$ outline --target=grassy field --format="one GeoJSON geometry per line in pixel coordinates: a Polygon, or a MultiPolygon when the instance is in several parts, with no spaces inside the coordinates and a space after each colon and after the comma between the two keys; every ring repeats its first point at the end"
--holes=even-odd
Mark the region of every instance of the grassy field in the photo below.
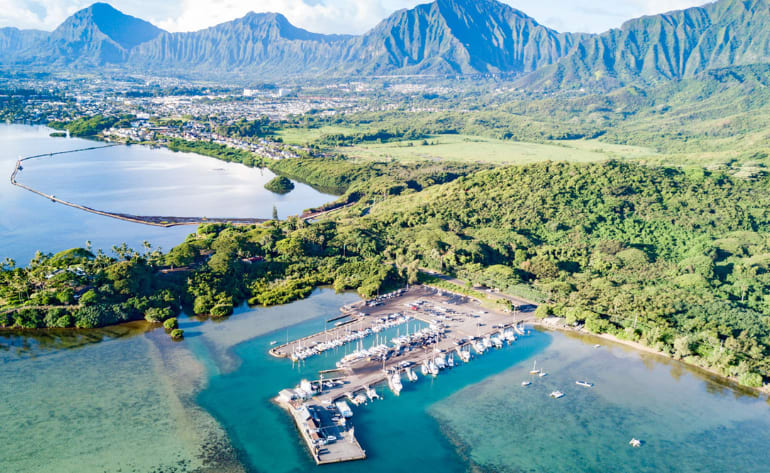
{"type": "Polygon", "coordinates": [[[555,161],[590,162],[614,158],[618,159],[652,157],[656,155],[654,151],[646,148],[608,144],[593,140],[562,141],[545,144],[506,141],[483,137],[462,135],[438,135],[425,140],[430,144],[425,145],[423,140],[361,145],[340,148],[336,151],[351,157],[380,160],[389,159],[411,162],[422,160],[444,160],[466,162],[481,162],[497,164],[523,164],[548,160],[555,161]]]}

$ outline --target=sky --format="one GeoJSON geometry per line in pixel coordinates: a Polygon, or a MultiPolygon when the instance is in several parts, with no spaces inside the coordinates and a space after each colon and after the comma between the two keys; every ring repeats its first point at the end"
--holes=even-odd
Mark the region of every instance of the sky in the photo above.
{"type": "MultiPolygon", "coordinates": [[[[249,11],[263,12],[268,11],[281,12],[295,25],[318,33],[342,33],[359,34],[366,31],[393,12],[402,8],[409,8],[430,0],[104,0],[123,12],[147,20],[169,31],[193,31],[244,16],[249,11]]],[[[501,0],[537,19],[540,23],[560,31],[599,33],[620,25],[626,20],[647,14],[653,14],[705,4],[708,0],[501,0]]],[[[91,4],[96,0],[0,0],[0,26],[52,30],[74,12],[91,4]]]]}

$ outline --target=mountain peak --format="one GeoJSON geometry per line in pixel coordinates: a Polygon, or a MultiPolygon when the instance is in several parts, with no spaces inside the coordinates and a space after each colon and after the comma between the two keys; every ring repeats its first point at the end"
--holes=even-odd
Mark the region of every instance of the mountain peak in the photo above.
{"type": "Polygon", "coordinates": [[[94,28],[116,43],[121,47],[127,50],[154,38],[164,31],[146,21],[123,13],[107,3],[98,2],[76,13],[57,29],[84,28],[94,28]]]}

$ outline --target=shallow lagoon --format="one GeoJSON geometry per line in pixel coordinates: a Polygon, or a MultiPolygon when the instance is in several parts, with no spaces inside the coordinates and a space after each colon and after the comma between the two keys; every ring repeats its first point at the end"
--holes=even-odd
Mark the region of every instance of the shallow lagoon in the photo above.
{"type": "MultiPolygon", "coordinates": [[[[275,176],[269,170],[242,166],[188,153],[180,153],[140,146],[119,146],[28,161],[16,180],[44,192],[80,204],[103,210],[152,216],[254,217],[271,218],[274,204],[281,217],[298,214],[305,210],[336,199],[299,182],[289,194],[278,195],[264,189],[264,184],[275,176]]],[[[10,257],[25,265],[37,251],[54,252],[85,245],[86,240],[92,241],[94,248],[109,249],[125,241],[131,248],[140,249],[144,240],[167,250],[184,240],[185,236],[195,230],[194,226],[161,228],[126,222],[88,213],[55,203],[10,184],[8,179],[19,157],[99,146],[97,142],[79,139],[51,138],[49,128],[17,125],[0,125],[0,183],[0,259],[10,257]]]]}

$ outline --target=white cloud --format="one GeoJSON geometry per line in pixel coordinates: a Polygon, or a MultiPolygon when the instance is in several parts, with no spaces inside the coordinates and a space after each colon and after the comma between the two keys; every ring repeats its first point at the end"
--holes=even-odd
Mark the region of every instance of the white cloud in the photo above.
{"type": "MultiPolygon", "coordinates": [[[[430,0],[177,0],[170,0],[150,2],[143,0],[107,0],[117,8],[129,14],[143,18],[170,31],[193,31],[240,17],[251,11],[274,11],[283,13],[294,24],[312,31],[327,33],[361,33],[369,29],[397,9],[411,7],[430,0]]],[[[609,4],[604,0],[503,0],[544,24],[562,31],[602,32],[636,16],[658,13],[703,4],[706,0],[617,0],[609,4]]],[[[91,4],[94,0],[0,0],[0,25],[51,30],[74,12],[91,4]]]]}

